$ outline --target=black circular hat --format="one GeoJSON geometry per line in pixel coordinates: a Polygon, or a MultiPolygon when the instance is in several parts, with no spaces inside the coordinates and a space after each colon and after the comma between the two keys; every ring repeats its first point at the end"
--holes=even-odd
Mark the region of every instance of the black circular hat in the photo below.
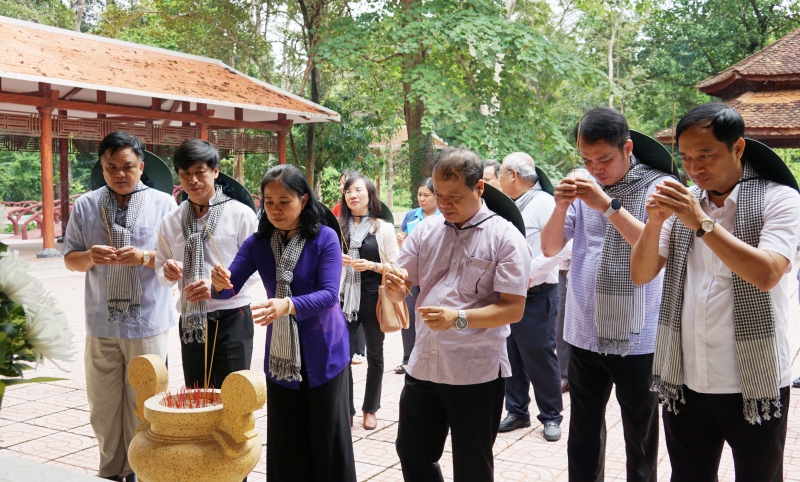
{"type": "Polygon", "coordinates": [[[764,144],[754,139],[745,138],[745,148],[742,156],[759,175],[764,179],[788,186],[800,192],[797,181],[788,167],[776,152],[764,144]]]}
{"type": "Polygon", "coordinates": [[[653,138],[637,131],[630,130],[630,138],[633,143],[633,155],[640,161],[649,166],[675,176],[680,180],[679,169],[673,158],[671,153],[659,142],[653,138]]]}
{"type": "MultiPolygon", "coordinates": [[[[514,201],[501,191],[484,182],[484,191],[482,197],[488,208],[492,211],[505,219],[515,226],[524,237],[526,234],[524,220],[519,209],[514,201]]],[[[537,173],[540,171],[537,168],[537,173]]],[[[544,184],[542,186],[544,190],[544,184]]]]}

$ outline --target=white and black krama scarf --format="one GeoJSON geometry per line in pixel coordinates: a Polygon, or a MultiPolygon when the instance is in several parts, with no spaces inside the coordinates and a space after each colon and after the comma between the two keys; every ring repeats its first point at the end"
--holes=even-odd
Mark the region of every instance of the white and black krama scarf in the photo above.
{"type": "MultiPolygon", "coordinates": [[[[269,371],[277,380],[296,381],[302,381],[301,370],[301,357],[298,330],[294,316],[286,314],[276,319],[273,323],[269,360],[269,371]]],[[[277,282],[275,298],[281,299],[292,296],[290,284],[293,280],[293,271],[304,248],[305,238],[298,233],[294,235],[286,246],[284,246],[281,232],[276,229],[273,233],[270,240],[271,248],[276,261],[276,278],[277,282]]]]}
{"type": "MultiPolygon", "coordinates": [[[[197,219],[191,202],[187,200],[182,204],[181,219],[182,233],[185,239],[185,245],[183,255],[183,287],[200,280],[206,278],[204,243],[209,237],[209,232],[213,233],[223,212],[226,202],[232,199],[223,193],[221,187],[217,186],[215,194],[209,202],[209,211],[206,223],[208,230],[204,227],[198,228],[197,219]]],[[[193,302],[188,302],[182,288],[181,291],[181,337],[184,343],[204,343],[207,314],[205,301],[193,302]]],[[[220,264],[225,261],[219,260],[220,264]]]]}
{"type": "Polygon", "coordinates": [[[520,211],[523,212],[526,207],[535,197],[539,192],[542,192],[541,183],[537,180],[533,187],[518,198],[514,200],[515,203],[520,211]]]}
{"type": "MultiPolygon", "coordinates": [[[[770,292],[763,292],[734,273],[733,278],[735,342],[744,404],[744,418],[753,425],[779,416],[781,407],[779,389],[778,357],[775,330],[775,321],[770,292]],[[776,410],[770,416],[771,406],[776,410]]],[[[652,390],[658,393],[667,410],[678,413],[676,402],[686,403],[683,393],[684,380],[681,336],[682,316],[688,255],[697,234],[676,219],[671,230],[668,259],[665,272],[654,359],[652,390]]],[[[736,204],[737,208],[733,236],[753,247],[758,246],[763,225],[763,213],[766,182],[747,163],[743,163],[743,173],[736,204]]],[[[702,191],[693,186],[692,192],[698,199],[702,199],[702,191]]]]}
{"type": "MultiPolygon", "coordinates": [[[[598,340],[598,353],[628,355],[631,343],[638,344],[645,320],[645,286],[637,286],[632,283],[630,272],[630,257],[632,248],[614,226],[608,221],[606,228],[603,247],[597,272],[595,292],[596,306],[596,325],[598,340]]],[[[612,198],[617,199],[630,214],[640,221],[645,219],[645,208],[648,186],[666,174],[640,162],[631,155],[631,166],[627,174],[616,184],[601,187],[612,198]]]]}
{"type": "MultiPolygon", "coordinates": [[[[351,266],[345,267],[345,278],[340,295],[340,299],[343,312],[348,322],[354,321],[358,319],[358,313],[360,305],[361,291],[361,273],[357,271],[351,266]]],[[[366,216],[362,217],[360,225],[356,228],[352,216],[350,219],[348,225],[350,237],[348,255],[354,260],[360,259],[360,254],[359,250],[365,238],[369,235],[373,225],[368,213],[366,216]]]]}
{"type": "MultiPolygon", "coordinates": [[[[141,315],[141,306],[142,290],[137,266],[113,265],[107,265],[107,305],[109,321],[115,323],[138,323],[141,315]]],[[[131,234],[135,226],[144,202],[144,192],[147,188],[140,180],[130,197],[124,219],[124,226],[116,223],[118,204],[115,193],[107,186],[101,193],[98,204],[103,220],[110,235],[110,244],[117,249],[131,245],[131,234]]]]}

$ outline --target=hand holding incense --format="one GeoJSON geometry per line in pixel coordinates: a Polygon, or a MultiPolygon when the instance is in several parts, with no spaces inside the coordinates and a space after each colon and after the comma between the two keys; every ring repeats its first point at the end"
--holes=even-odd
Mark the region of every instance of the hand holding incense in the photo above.
{"type": "MultiPolygon", "coordinates": [[[[212,235],[205,222],[204,223],[204,227],[210,239],[218,257],[220,264],[224,263],[223,259],[219,251],[212,235]]],[[[232,284],[230,288],[233,294],[234,298],[238,306],[238,298],[234,290],[232,284]]],[[[244,316],[240,306],[239,308],[240,315],[244,316]]],[[[216,265],[215,268],[216,270],[216,265]]]]}
{"type": "MultiPolygon", "coordinates": [[[[387,264],[389,265],[396,277],[403,278],[400,274],[389,260],[385,253],[379,248],[381,255],[385,259],[387,264]]],[[[403,282],[403,286],[410,297],[414,298],[412,294],[407,285],[403,282]]]]}

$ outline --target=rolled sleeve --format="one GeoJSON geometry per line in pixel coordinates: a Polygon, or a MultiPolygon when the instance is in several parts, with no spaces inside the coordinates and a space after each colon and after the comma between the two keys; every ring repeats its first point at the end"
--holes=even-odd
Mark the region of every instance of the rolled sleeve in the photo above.
{"type": "Polygon", "coordinates": [[[531,263],[532,252],[524,237],[513,228],[509,228],[497,252],[497,261],[494,282],[494,291],[513,295],[526,296],[528,285],[529,268],[531,263]]]}
{"type": "Polygon", "coordinates": [[[62,248],[62,255],[65,256],[74,251],[84,252],[88,250],[86,241],[84,235],[85,231],[84,226],[84,210],[88,205],[88,201],[81,197],[75,204],[73,210],[70,214],[70,219],[67,225],[67,230],[62,248]]]}

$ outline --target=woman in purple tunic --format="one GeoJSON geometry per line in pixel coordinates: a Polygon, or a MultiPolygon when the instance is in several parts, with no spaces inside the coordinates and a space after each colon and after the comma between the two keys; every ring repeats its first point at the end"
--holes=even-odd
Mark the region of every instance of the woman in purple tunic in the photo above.
{"type": "Polygon", "coordinates": [[[302,172],[293,165],[280,165],[268,171],[261,183],[262,203],[264,210],[257,232],[244,242],[228,271],[218,265],[212,273],[215,297],[226,298],[233,296],[232,288],[238,291],[255,271],[259,272],[270,299],[261,305],[253,305],[253,320],[267,327],[265,370],[267,374],[267,478],[269,482],[356,481],[349,412],[349,371],[350,352],[347,327],[338,302],[339,283],[342,267],[341,247],[336,231],[325,225],[326,210],[316,199],[302,172]]]}

